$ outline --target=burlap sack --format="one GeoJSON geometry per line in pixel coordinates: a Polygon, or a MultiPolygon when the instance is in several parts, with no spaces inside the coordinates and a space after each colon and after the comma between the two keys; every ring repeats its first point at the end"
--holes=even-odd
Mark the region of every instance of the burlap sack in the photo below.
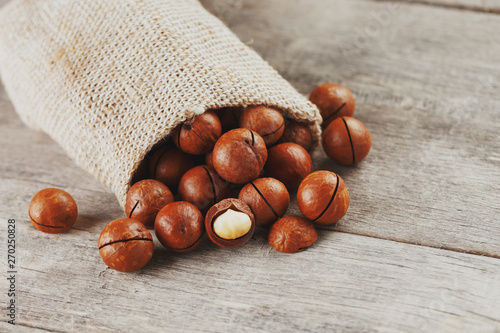
{"type": "Polygon", "coordinates": [[[304,121],[314,121],[314,134],[319,135],[319,111],[253,51],[245,45],[216,18],[210,14],[195,0],[14,0],[0,12],[0,70],[4,84],[20,117],[31,127],[43,130],[62,146],[71,158],[114,192],[123,206],[133,171],[154,144],[167,135],[176,125],[209,109],[228,106],[267,105],[278,107],[289,117],[304,121]]]}

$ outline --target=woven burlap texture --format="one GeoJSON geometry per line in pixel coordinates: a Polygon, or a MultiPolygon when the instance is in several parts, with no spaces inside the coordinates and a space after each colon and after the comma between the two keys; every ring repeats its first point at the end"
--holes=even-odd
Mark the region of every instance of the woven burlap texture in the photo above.
{"type": "Polygon", "coordinates": [[[43,130],[59,143],[71,158],[114,192],[123,207],[133,172],[154,144],[167,135],[177,125],[207,110],[227,106],[267,105],[278,107],[290,118],[312,122],[316,137],[320,134],[318,110],[300,94],[256,53],[244,44],[222,23],[204,9],[196,0],[14,0],[0,12],[0,71],[4,85],[20,117],[31,127],[43,130]]]}

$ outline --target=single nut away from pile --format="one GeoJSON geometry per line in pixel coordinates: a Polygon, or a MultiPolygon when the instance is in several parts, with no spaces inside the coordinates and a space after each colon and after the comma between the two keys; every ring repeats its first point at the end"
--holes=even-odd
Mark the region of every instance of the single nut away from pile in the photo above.
{"type": "MultiPolygon", "coordinates": [[[[202,243],[206,235],[215,244],[224,248],[240,247],[250,241],[256,228],[268,228],[267,242],[276,250],[285,253],[300,252],[314,244],[318,237],[315,226],[335,224],[346,214],[349,204],[349,193],[343,179],[336,173],[326,170],[314,170],[314,164],[310,154],[314,147],[313,124],[289,118],[284,111],[272,106],[256,105],[247,107],[229,107],[208,111],[179,125],[165,138],[156,144],[146,156],[134,173],[125,203],[125,217],[110,222],[103,230],[98,242],[99,253],[108,266],[120,272],[131,272],[143,268],[153,256],[153,239],[148,229],[153,229],[159,242],[170,251],[180,253],[192,252],[202,243]],[[290,198],[296,194],[298,208],[303,216],[286,215],[290,205],[290,198]]],[[[323,119],[322,145],[327,156],[338,165],[355,165],[366,157],[371,147],[371,134],[359,120],[352,118],[355,107],[354,96],[350,90],[338,84],[327,83],[316,88],[309,98],[318,108],[323,119]]],[[[29,215],[33,225],[40,230],[49,233],[68,231],[75,221],[77,213],[76,203],[68,193],[55,189],[45,189],[36,194],[30,205],[29,215]]]]}

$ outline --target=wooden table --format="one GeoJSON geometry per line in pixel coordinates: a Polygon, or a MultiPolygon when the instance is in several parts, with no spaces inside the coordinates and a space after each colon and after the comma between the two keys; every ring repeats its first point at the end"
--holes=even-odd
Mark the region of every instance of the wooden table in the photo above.
{"type": "MultiPolygon", "coordinates": [[[[357,104],[356,116],[372,131],[373,149],[367,159],[355,167],[340,167],[329,161],[321,150],[314,152],[315,168],[336,171],[345,179],[352,199],[347,215],[336,226],[319,228],[319,241],[305,252],[289,256],[275,251],[266,243],[266,230],[258,230],[247,246],[232,250],[221,249],[205,240],[198,250],[188,254],[172,254],[157,244],[150,264],[138,273],[124,274],[108,269],[99,256],[96,242],[105,223],[124,215],[114,196],[66,157],[62,149],[45,134],[28,129],[19,119],[4,89],[0,88],[0,186],[1,248],[6,253],[7,218],[17,220],[17,325],[13,330],[3,310],[0,331],[110,332],[114,331],[271,332],[393,332],[398,331],[449,332],[500,332],[500,2],[493,0],[346,1],[334,0],[204,0],[206,7],[222,19],[242,40],[252,46],[303,94],[308,95],[315,86],[329,80],[343,84],[354,91],[357,104]],[[69,190],[79,204],[80,216],[71,232],[59,235],[42,234],[30,225],[27,212],[30,199],[40,188],[57,187],[69,190]]],[[[1,293],[2,311],[8,302],[5,278],[1,293]]],[[[6,254],[0,260],[3,273],[7,272],[6,254]]],[[[291,213],[299,212],[294,204],[291,213]]]]}

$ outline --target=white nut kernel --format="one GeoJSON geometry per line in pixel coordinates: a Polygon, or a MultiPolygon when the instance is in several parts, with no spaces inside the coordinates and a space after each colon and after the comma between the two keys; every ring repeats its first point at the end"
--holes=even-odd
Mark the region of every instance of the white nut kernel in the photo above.
{"type": "Polygon", "coordinates": [[[243,236],[248,233],[251,228],[252,223],[250,218],[247,214],[237,211],[229,209],[214,220],[213,229],[216,235],[224,239],[235,239],[243,236]]]}

